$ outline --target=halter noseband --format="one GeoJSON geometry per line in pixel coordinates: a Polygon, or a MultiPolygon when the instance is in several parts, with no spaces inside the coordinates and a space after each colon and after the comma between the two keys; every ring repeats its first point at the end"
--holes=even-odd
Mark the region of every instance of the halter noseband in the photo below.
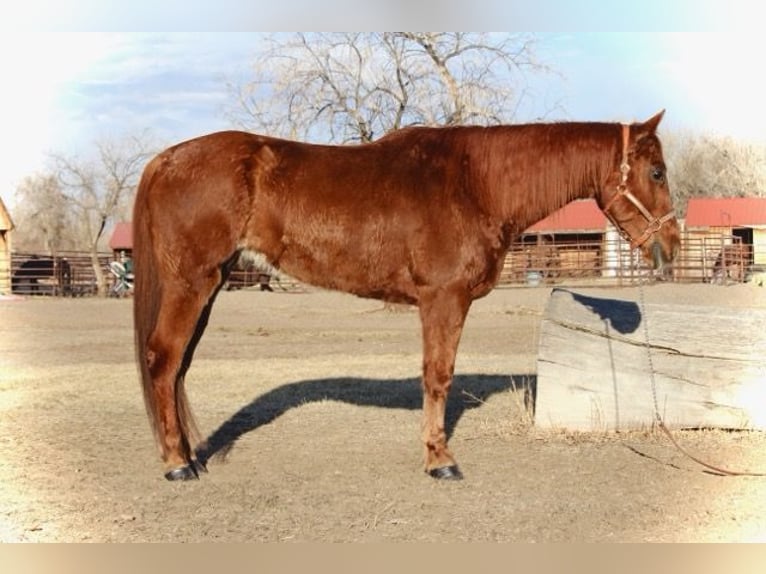
{"type": "Polygon", "coordinates": [[[639,247],[645,243],[653,234],[660,230],[663,224],[675,217],[674,209],[660,217],[655,217],[628,188],[627,184],[628,174],[631,168],[628,162],[628,147],[630,128],[628,124],[622,124],[622,160],[620,165],[621,181],[617,188],[616,192],[608,202],[603,211],[624,238],[630,241],[631,249],[639,247]],[[639,211],[647,221],[648,225],[638,239],[632,239],[621,227],[609,212],[613,204],[622,197],[628,199],[639,211]]]}

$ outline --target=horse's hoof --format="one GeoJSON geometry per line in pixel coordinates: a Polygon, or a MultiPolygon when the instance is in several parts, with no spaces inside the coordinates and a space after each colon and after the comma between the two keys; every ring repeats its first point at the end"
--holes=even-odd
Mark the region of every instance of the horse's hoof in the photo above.
{"type": "Polygon", "coordinates": [[[432,469],[427,473],[432,477],[441,480],[463,480],[463,475],[456,464],[451,466],[441,467],[432,469]]]}
{"type": "Polygon", "coordinates": [[[206,472],[205,467],[196,461],[193,462],[185,466],[177,468],[167,472],[164,477],[169,481],[182,481],[199,479],[199,472],[202,471],[206,472]]]}

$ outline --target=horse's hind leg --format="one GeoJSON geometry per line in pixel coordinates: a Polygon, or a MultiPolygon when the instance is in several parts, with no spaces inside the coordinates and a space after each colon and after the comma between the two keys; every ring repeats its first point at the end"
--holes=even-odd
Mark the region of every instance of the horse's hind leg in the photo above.
{"type": "Polygon", "coordinates": [[[459,479],[463,476],[447,446],[445,426],[446,402],[452,383],[456,353],[470,301],[467,291],[459,288],[439,288],[421,294],[420,311],[423,333],[423,405],[422,438],[425,449],[425,471],[435,478],[446,479],[459,479]]]}
{"type": "Polygon", "coordinates": [[[166,479],[173,480],[196,478],[199,470],[205,467],[194,459],[194,442],[198,437],[184,387],[184,376],[190,362],[193,349],[204,328],[212,300],[220,285],[221,271],[217,269],[206,277],[196,277],[194,281],[166,281],[163,287],[163,293],[156,326],[148,341],[146,358],[151,376],[153,400],[156,409],[157,435],[166,469],[166,479]]]}

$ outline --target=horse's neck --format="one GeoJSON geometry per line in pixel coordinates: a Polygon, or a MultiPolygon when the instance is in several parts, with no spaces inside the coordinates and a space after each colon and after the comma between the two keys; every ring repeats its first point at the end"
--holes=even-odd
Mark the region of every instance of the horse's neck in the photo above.
{"type": "Polygon", "coordinates": [[[559,140],[556,131],[558,126],[541,125],[538,138],[535,130],[531,129],[520,137],[517,133],[498,131],[496,135],[498,141],[491,145],[493,152],[488,154],[489,159],[483,167],[484,185],[493,212],[516,229],[523,230],[551,214],[574,200],[594,197],[597,191],[604,183],[614,163],[618,131],[593,134],[585,133],[581,136],[568,136],[566,142],[564,129],[559,140]],[[588,145],[581,145],[586,138],[588,145]]]}

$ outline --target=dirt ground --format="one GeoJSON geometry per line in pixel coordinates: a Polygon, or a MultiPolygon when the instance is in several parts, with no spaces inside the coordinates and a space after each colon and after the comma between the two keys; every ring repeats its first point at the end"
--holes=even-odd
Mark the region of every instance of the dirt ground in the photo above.
{"type": "MultiPolygon", "coordinates": [[[[384,312],[381,303],[323,291],[294,293],[222,292],[187,378],[192,403],[211,450],[229,455],[212,459],[200,482],[167,483],[146,419],[133,358],[130,300],[28,298],[0,300],[0,541],[184,542],[205,541],[594,541],[766,541],[766,478],[713,476],[682,456],[659,431],[606,434],[542,431],[531,424],[516,386],[535,380],[537,339],[549,288],[500,289],[473,305],[462,340],[448,415],[452,448],[466,477],[464,481],[440,483],[423,474],[421,463],[419,370],[421,365],[419,324],[416,311],[384,312]]],[[[686,448],[718,465],[766,471],[766,432],[680,431],[676,436],[686,448]]],[[[646,288],[646,301],[766,307],[766,289],[751,286],[659,285],[646,288]]],[[[636,288],[580,289],[593,296],[637,300],[636,288]]]]}

